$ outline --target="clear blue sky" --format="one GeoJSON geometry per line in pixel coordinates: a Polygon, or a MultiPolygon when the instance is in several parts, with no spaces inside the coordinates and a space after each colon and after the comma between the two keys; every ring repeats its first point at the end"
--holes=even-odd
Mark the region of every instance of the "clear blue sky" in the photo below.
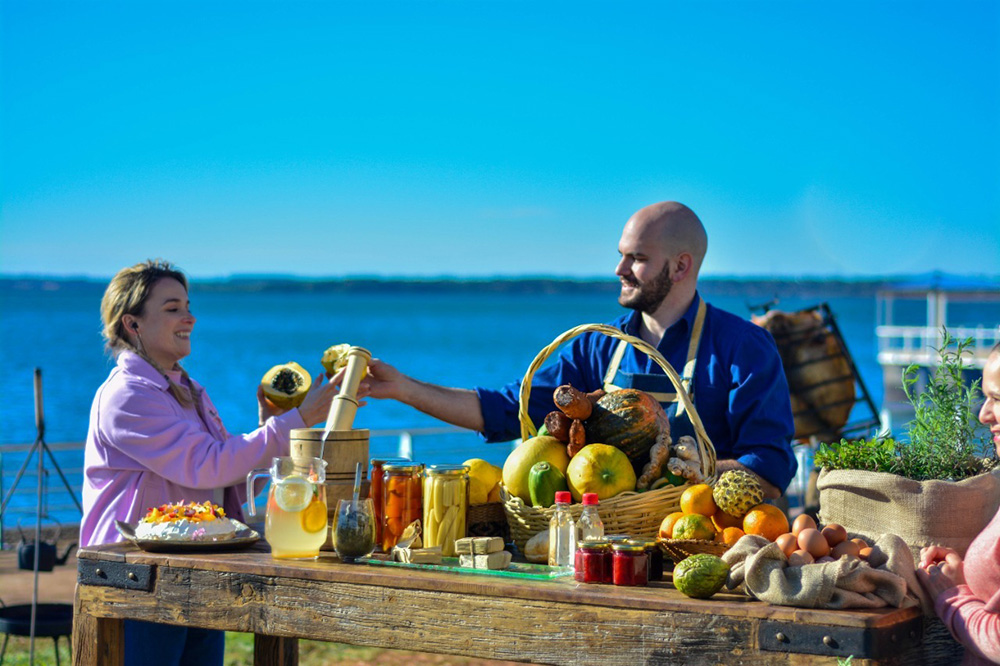
{"type": "Polygon", "coordinates": [[[124,2],[0,0],[0,273],[108,276],[139,259],[162,255],[198,278],[252,272],[310,275],[465,276],[540,274],[611,277],[621,225],[635,209],[671,198],[690,204],[708,227],[710,242],[704,275],[883,276],[932,270],[1000,276],[1000,3],[990,2],[520,2],[124,2]]]}

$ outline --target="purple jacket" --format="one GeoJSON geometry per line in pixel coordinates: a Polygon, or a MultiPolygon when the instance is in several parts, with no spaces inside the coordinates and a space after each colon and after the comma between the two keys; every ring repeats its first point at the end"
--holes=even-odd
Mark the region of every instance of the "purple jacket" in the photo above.
{"type": "Polygon", "coordinates": [[[291,429],[307,427],[296,408],[270,420],[248,435],[230,436],[206,392],[192,380],[192,384],[200,391],[205,423],[193,407],[184,408],[168,391],[168,381],[144,359],[126,350],[117,357],[117,366],[98,390],[93,403],[85,450],[81,546],[122,541],[113,521],[138,522],[150,507],[170,502],[213,500],[215,488],[225,488],[223,507],[228,516],[243,521],[242,504],[246,499],[244,482],[250,470],[269,467],[272,457],[289,454],[291,429]]]}

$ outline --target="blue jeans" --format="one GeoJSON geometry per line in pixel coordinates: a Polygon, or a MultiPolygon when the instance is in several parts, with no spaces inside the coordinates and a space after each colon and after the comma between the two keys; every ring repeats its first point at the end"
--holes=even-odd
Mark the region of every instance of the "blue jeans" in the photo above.
{"type": "Polygon", "coordinates": [[[222,666],[224,657],[225,637],[224,631],[185,627],[130,620],[125,620],[124,625],[125,647],[124,662],[126,666],[222,666]]]}

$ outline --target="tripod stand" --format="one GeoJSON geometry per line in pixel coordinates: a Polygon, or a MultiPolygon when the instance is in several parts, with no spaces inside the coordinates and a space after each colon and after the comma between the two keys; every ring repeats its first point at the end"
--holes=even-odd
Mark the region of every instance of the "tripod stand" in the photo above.
{"type": "MultiPolygon", "coordinates": [[[[34,575],[29,634],[30,638],[30,663],[34,664],[34,643],[36,628],[38,624],[38,576],[40,568],[41,544],[41,526],[43,515],[43,476],[45,472],[45,462],[43,453],[47,453],[53,465],[78,509],[83,513],[82,506],[73,491],[71,486],[44,440],[45,429],[42,396],[41,369],[35,367],[34,376],[35,417],[38,436],[28,452],[10,487],[0,507],[0,517],[1,519],[15,490],[30,462],[33,454],[37,454],[37,504],[33,569],[34,575]]],[[[56,640],[59,635],[70,635],[69,627],[65,630],[53,635],[56,640]]],[[[58,661],[58,644],[56,644],[56,658],[58,661]]]]}

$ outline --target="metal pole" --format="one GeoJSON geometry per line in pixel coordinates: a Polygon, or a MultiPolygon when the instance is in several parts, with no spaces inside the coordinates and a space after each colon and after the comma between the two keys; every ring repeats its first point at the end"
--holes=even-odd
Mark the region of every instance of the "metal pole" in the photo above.
{"type": "MultiPolygon", "coordinates": [[[[38,589],[40,564],[43,491],[44,458],[40,447],[36,453],[38,458],[37,497],[37,503],[34,558],[33,573],[34,577],[31,614],[29,659],[32,666],[34,665],[35,642],[35,632],[37,619],[38,601],[38,589]]],[[[36,367],[34,373],[34,392],[36,425],[38,432],[37,445],[41,446],[44,439],[44,421],[42,395],[41,369],[36,367]]]]}

